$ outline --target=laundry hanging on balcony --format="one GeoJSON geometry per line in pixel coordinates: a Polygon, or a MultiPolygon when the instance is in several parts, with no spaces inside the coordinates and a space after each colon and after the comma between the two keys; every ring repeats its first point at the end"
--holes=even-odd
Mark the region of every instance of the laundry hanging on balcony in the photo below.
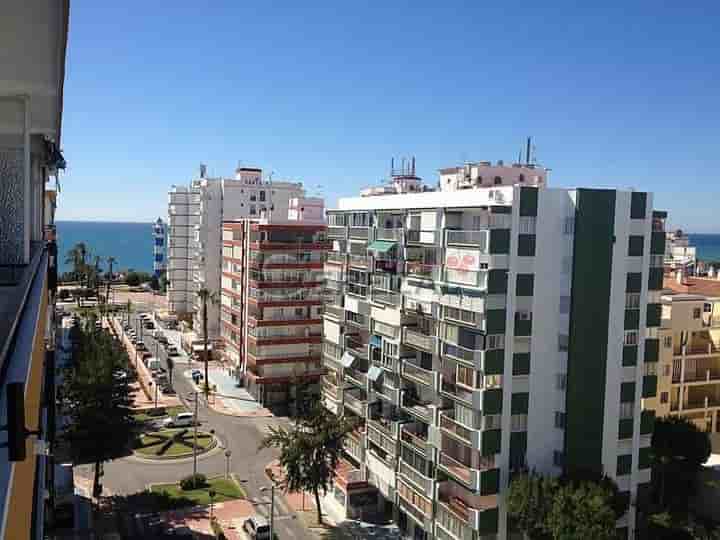
{"type": "Polygon", "coordinates": [[[351,368],[356,359],[357,358],[350,353],[346,351],[342,356],[340,360],[340,362],[343,366],[345,368],[351,368]]]}
{"type": "Polygon", "coordinates": [[[377,240],[373,242],[367,247],[368,251],[374,251],[378,253],[387,253],[395,247],[397,243],[393,241],[377,240]]]}
{"type": "Polygon", "coordinates": [[[381,367],[377,366],[371,366],[368,371],[367,375],[368,379],[372,381],[372,382],[376,382],[381,378],[383,374],[383,370],[381,367]]]}

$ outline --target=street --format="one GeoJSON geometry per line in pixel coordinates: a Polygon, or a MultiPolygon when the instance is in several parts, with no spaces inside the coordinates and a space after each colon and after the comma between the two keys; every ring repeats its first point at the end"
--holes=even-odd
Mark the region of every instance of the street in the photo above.
{"type": "MultiPolygon", "coordinates": [[[[198,472],[211,476],[225,475],[227,464],[225,450],[231,450],[230,471],[241,484],[258,514],[269,517],[270,492],[262,492],[261,488],[270,486],[270,481],[264,473],[265,466],[279,454],[276,450],[257,450],[268,426],[287,425],[287,418],[243,418],[220,414],[207,407],[201,397],[198,406],[198,418],[204,431],[214,430],[223,447],[198,458],[198,472]]],[[[112,494],[129,494],[143,490],[150,484],[177,481],[193,472],[193,458],[163,463],[145,463],[130,456],[105,464],[104,488],[112,494]]],[[[299,539],[312,537],[288,508],[280,492],[276,490],[275,505],[275,530],[279,539],[299,539]]],[[[182,374],[187,368],[187,356],[175,356],[173,384],[179,398],[190,411],[194,410],[194,388],[182,374]]],[[[143,330],[142,338],[151,353],[159,358],[167,369],[165,350],[151,336],[151,331],[143,330]]],[[[91,467],[78,467],[85,474],[91,475],[91,467]]],[[[131,325],[136,329],[137,319],[133,312],[131,325]]],[[[138,338],[141,332],[137,328],[138,338]]],[[[199,369],[201,363],[195,363],[199,369]]]]}

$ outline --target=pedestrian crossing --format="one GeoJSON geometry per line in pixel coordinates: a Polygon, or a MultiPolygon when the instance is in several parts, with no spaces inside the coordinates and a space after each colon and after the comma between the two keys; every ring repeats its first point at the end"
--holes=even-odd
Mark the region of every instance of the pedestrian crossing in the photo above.
{"type": "MultiPolygon", "coordinates": [[[[253,498],[253,505],[256,513],[261,516],[269,520],[270,516],[271,503],[271,499],[269,495],[261,495],[263,496],[253,498]]],[[[281,496],[277,495],[275,496],[274,519],[275,522],[292,519],[294,519],[294,517],[287,507],[281,496]]]]}

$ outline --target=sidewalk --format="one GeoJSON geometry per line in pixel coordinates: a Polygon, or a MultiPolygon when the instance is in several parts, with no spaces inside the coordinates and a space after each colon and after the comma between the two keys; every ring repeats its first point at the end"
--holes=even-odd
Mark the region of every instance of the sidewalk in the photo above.
{"type": "MultiPolygon", "coordinates": [[[[248,500],[234,500],[214,504],[212,513],[223,529],[225,535],[228,540],[238,540],[244,537],[238,530],[244,519],[254,513],[253,506],[248,500]]],[[[161,513],[162,517],[170,524],[177,526],[186,526],[195,533],[214,538],[214,534],[210,522],[210,506],[198,506],[187,509],[178,510],[161,513]]]]}
{"type": "MultiPolygon", "coordinates": [[[[240,417],[273,417],[272,413],[268,409],[261,407],[245,389],[237,387],[235,380],[232,376],[227,374],[226,368],[210,367],[208,373],[210,386],[216,385],[217,389],[216,393],[211,393],[208,405],[215,411],[226,415],[240,417]]],[[[192,370],[188,369],[182,373],[197,392],[202,393],[204,389],[194,383],[191,376],[192,370]]],[[[204,369],[199,363],[195,363],[197,367],[193,367],[204,373],[204,369]]]]}

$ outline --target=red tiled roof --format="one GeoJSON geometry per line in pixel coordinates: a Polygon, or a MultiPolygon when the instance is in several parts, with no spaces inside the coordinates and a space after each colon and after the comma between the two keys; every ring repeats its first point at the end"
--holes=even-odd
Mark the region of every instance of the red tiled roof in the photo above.
{"type": "Polygon", "coordinates": [[[677,293],[702,295],[712,297],[720,297],[720,281],[706,278],[687,277],[683,278],[681,285],[674,277],[665,277],[663,284],[664,288],[677,293]]]}

